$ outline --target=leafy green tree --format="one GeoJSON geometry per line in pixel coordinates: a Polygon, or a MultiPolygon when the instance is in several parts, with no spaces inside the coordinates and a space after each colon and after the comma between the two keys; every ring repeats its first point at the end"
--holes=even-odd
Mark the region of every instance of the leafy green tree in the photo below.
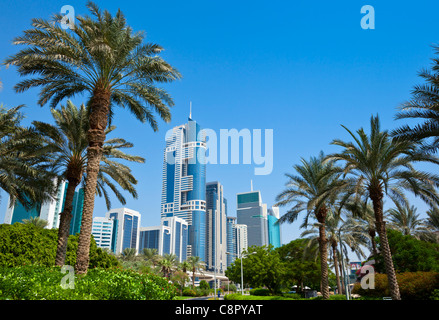
{"type": "MultiPolygon", "coordinates": [[[[285,268],[285,264],[282,262],[278,253],[272,246],[267,247],[252,246],[248,248],[248,252],[255,252],[246,256],[247,252],[243,252],[244,257],[242,262],[243,266],[243,273],[244,283],[254,287],[266,286],[272,294],[279,292],[284,282],[285,268]]],[[[226,276],[233,281],[237,283],[241,283],[241,259],[235,259],[234,263],[226,269],[226,276]]]]}
{"type": "MultiPolygon", "coordinates": [[[[290,288],[294,285],[298,286],[296,290],[298,292],[302,291],[305,286],[312,288],[320,288],[320,260],[319,255],[312,252],[309,248],[307,239],[296,239],[276,249],[278,251],[281,261],[285,263],[285,283],[290,288]]],[[[318,252],[318,246],[313,250],[318,252]]]]}
{"type": "MultiPolygon", "coordinates": [[[[439,272],[439,244],[422,241],[410,235],[405,235],[396,230],[389,229],[387,232],[389,241],[389,245],[392,253],[392,257],[395,269],[398,273],[403,272],[430,271],[434,271],[439,272]]],[[[382,270],[383,262],[381,258],[377,258],[377,266],[378,270],[382,270]]],[[[377,247],[381,248],[381,243],[379,242],[377,247]]]]}
{"type": "Polygon", "coordinates": [[[400,294],[386,233],[383,204],[387,195],[395,203],[408,203],[403,191],[411,191],[429,204],[439,203],[439,198],[435,189],[439,184],[439,179],[437,175],[417,170],[413,167],[414,163],[427,161],[438,165],[438,159],[432,155],[426,154],[419,149],[419,144],[409,141],[396,141],[392,140],[387,130],[381,131],[379,117],[372,116],[370,122],[371,131],[368,136],[361,127],[355,134],[343,126],[354,140],[354,142],[347,142],[337,139],[333,140],[332,144],[343,148],[342,152],[328,156],[328,160],[341,161],[344,165],[344,172],[356,180],[355,189],[362,195],[366,194],[368,199],[372,202],[375,218],[376,229],[381,242],[381,253],[384,257],[390,292],[393,300],[400,300],[400,294]]]}
{"type": "MultiPolygon", "coordinates": [[[[57,245],[57,229],[47,229],[39,228],[32,224],[13,223],[15,224],[0,224],[0,266],[6,266],[13,267],[25,265],[38,265],[50,267],[54,265],[55,261],[57,245]]],[[[90,244],[90,268],[100,267],[105,268],[109,268],[115,266],[119,266],[117,259],[112,255],[97,247],[96,243],[93,238],[90,244]]],[[[75,264],[78,241],[78,235],[70,235],[68,243],[65,264],[73,266],[75,264]]]]}
{"type": "Polygon", "coordinates": [[[119,9],[113,17],[107,10],[103,11],[93,2],[87,2],[87,6],[93,17],[77,15],[74,29],[64,30],[59,23],[64,18],[59,14],[54,15],[53,21],[41,19],[32,19],[32,28],[25,31],[23,35],[14,39],[14,44],[27,46],[4,61],[5,65],[17,65],[20,76],[29,76],[14,86],[16,92],[22,92],[34,87],[41,87],[38,103],[42,106],[50,102],[50,106],[54,108],[64,99],[83,94],[90,97],[86,104],[90,108],[89,119],[90,128],[87,133],[88,144],[87,155],[88,159],[84,193],[84,203],[77,262],[75,268],[77,273],[87,273],[94,202],[101,159],[109,119],[113,118],[116,106],[126,108],[141,122],[148,122],[155,132],[159,127],[153,113],[154,110],[167,123],[171,117],[169,107],[173,105],[172,99],[166,91],[155,86],[159,83],[169,83],[181,77],[178,71],[157,55],[164,49],[157,44],[143,43],[144,33],[134,32],[127,23],[124,15],[119,9]]]}

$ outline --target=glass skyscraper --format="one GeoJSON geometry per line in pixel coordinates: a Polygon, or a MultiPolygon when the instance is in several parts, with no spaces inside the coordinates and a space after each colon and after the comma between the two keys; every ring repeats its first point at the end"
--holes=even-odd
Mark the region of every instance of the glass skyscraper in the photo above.
{"type": "Polygon", "coordinates": [[[164,153],[162,194],[161,209],[161,220],[170,217],[176,217],[184,219],[188,223],[189,229],[187,251],[187,256],[198,256],[203,261],[205,261],[206,241],[206,171],[205,159],[206,147],[203,134],[198,123],[189,117],[188,123],[175,127],[166,134],[166,145],[164,153]]]}
{"type": "Polygon", "coordinates": [[[216,266],[217,272],[223,273],[227,267],[227,259],[226,255],[227,249],[227,236],[226,213],[226,208],[227,206],[226,201],[223,195],[223,186],[217,181],[215,182],[210,182],[206,184],[206,226],[207,232],[206,236],[207,240],[206,255],[206,264],[207,270],[213,270],[216,266]]]}
{"type": "Polygon", "coordinates": [[[261,246],[268,245],[267,214],[267,205],[262,203],[261,196],[259,191],[252,191],[249,192],[237,194],[237,223],[247,225],[247,234],[248,246],[261,246]]]}

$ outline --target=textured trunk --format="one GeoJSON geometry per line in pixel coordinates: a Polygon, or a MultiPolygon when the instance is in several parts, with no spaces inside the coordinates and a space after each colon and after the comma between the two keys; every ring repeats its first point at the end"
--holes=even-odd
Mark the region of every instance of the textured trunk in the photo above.
{"type": "Polygon", "coordinates": [[[67,245],[70,228],[70,224],[72,217],[73,200],[74,196],[75,190],[79,182],[73,181],[68,181],[68,185],[66,193],[65,204],[64,209],[62,213],[60,213],[60,221],[58,233],[58,239],[56,256],[55,261],[55,266],[63,266],[65,262],[66,253],[67,249],[67,245]]]}
{"type": "Polygon", "coordinates": [[[388,280],[389,288],[390,293],[393,300],[401,300],[399,288],[397,281],[395,272],[391,253],[386,232],[385,223],[383,219],[383,194],[381,190],[374,191],[370,191],[370,197],[372,201],[375,215],[377,231],[380,239],[381,247],[381,253],[384,259],[386,272],[388,280]]]}
{"type": "MultiPolygon", "coordinates": [[[[341,258],[340,256],[340,260],[338,264],[339,270],[341,275],[344,275],[343,271],[342,260],[341,262],[341,258]]],[[[342,294],[346,293],[346,288],[345,284],[346,280],[345,278],[343,282],[342,280],[342,292],[341,292],[342,294]]]]}
{"type": "Polygon", "coordinates": [[[377,250],[375,240],[376,233],[374,229],[370,229],[369,231],[369,235],[371,239],[372,251],[373,256],[376,257],[377,255],[377,250]]]}
{"type": "Polygon", "coordinates": [[[79,237],[75,270],[77,273],[82,274],[87,272],[89,261],[89,251],[91,239],[91,231],[95,196],[100,163],[102,155],[102,147],[105,140],[105,131],[108,121],[111,92],[107,90],[95,90],[94,94],[90,101],[90,106],[91,110],[89,118],[90,126],[87,136],[89,143],[87,151],[87,166],[84,193],[84,202],[80,233],[79,237]]]}
{"type": "Polygon", "coordinates": [[[328,256],[327,243],[325,225],[327,210],[324,206],[319,211],[317,215],[317,219],[320,224],[319,227],[319,247],[321,262],[321,291],[322,295],[325,300],[329,299],[329,293],[328,266],[327,262],[328,256]]]}
{"type": "Polygon", "coordinates": [[[334,267],[336,275],[336,279],[338,291],[338,295],[342,293],[342,289],[340,279],[340,275],[338,269],[338,262],[337,251],[336,247],[337,245],[336,241],[332,241],[332,244],[331,242],[333,253],[334,267]]]}

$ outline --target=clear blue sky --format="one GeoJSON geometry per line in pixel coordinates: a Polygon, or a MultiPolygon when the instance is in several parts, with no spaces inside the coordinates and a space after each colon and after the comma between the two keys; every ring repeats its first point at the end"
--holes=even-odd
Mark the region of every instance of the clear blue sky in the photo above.
{"type": "MultiPolygon", "coordinates": [[[[146,41],[158,43],[166,49],[162,56],[182,73],[184,79],[166,86],[175,101],[171,123],[160,122],[160,131],[155,133],[145,124],[140,123],[124,109],[117,109],[114,123],[118,128],[115,134],[136,144],[131,153],[146,157],[146,163],[131,166],[138,180],[139,199],[134,200],[127,195],[129,208],[140,211],[142,215],[141,226],[151,226],[160,224],[161,175],[165,132],[169,129],[186,122],[189,111],[189,101],[193,103],[192,116],[205,128],[218,129],[274,129],[274,164],[272,174],[264,176],[254,176],[254,165],[209,165],[207,169],[207,181],[219,180],[223,185],[229,206],[229,215],[236,216],[236,193],[249,191],[251,179],[255,190],[260,190],[265,203],[273,205],[276,195],[283,189],[285,181],[284,172],[292,172],[292,165],[319,152],[330,153],[338,149],[328,144],[335,138],[349,139],[341,125],[355,130],[362,126],[367,128],[371,114],[379,114],[384,128],[392,129],[403,123],[393,120],[397,105],[409,98],[413,85],[421,82],[416,73],[422,68],[430,66],[433,55],[432,44],[439,42],[439,25],[437,21],[439,1],[369,1],[363,0],[329,1],[141,1],[95,1],[113,13],[120,7],[126,16],[128,22],[136,31],[143,30],[147,33],[146,41]],[[363,30],[360,26],[361,15],[360,10],[363,5],[372,5],[375,10],[375,30],[363,30]]],[[[85,1],[8,1],[0,0],[0,60],[20,49],[11,45],[11,40],[29,26],[32,17],[47,18],[67,4],[74,6],[76,14],[86,14],[85,1]]],[[[0,78],[4,86],[0,93],[0,101],[9,107],[26,104],[26,125],[35,120],[51,122],[49,108],[36,106],[38,91],[33,90],[17,95],[11,88],[19,81],[16,69],[0,67],[0,78]]],[[[282,227],[284,244],[300,235],[299,222],[282,227]]],[[[96,199],[94,216],[103,216],[106,211],[104,200],[96,199]]],[[[7,199],[7,194],[1,192],[0,223],[4,221],[7,199]]],[[[419,210],[424,218],[425,206],[419,205],[419,210]]],[[[112,207],[121,207],[115,199],[112,207]]],[[[84,101],[79,98],[73,101],[79,104],[84,101]]]]}

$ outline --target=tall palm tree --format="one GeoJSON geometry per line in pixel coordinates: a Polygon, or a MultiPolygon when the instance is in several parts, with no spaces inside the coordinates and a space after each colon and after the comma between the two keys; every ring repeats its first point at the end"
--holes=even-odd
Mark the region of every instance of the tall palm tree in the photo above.
{"type": "MultiPolygon", "coordinates": [[[[416,85],[412,91],[412,98],[400,106],[400,110],[395,117],[397,119],[418,119],[424,122],[411,127],[405,124],[391,133],[397,139],[401,139],[417,141],[424,141],[423,150],[429,152],[435,152],[439,150],[439,65],[439,58],[434,58],[431,69],[424,69],[419,72],[419,76],[425,80],[425,84],[416,85]]],[[[439,54],[439,46],[435,45],[434,48],[436,54],[439,54]]]]}
{"type": "Polygon", "coordinates": [[[416,213],[417,209],[412,205],[402,205],[396,202],[396,208],[391,208],[386,212],[388,219],[388,227],[399,231],[405,235],[409,235],[413,236],[418,239],[426,231],[425,225],[423,220],[419,218],[420,215],[416,213]]]}
{"type": "Polygon", "coordinates": [[[386,131],[381,130],[378,116],[372,116],[370,121],[371,131],[368,136],[362,128],[358,130],[356,135],[343,126],[354,140],[355,142],[345,142],[339,139],[333,140],[332,144],[343,147],[343,152],[329,155],[327,160],[344,162],[344,172],[356,178],[356,189],[363,194],[366,192],[367,196],[372,202],[375,218],[376,227],[380,240],[391,295],[394,300],[400,300],[400,294],[387,237],[384,216],[383,203],[386,195],[396,203],[407,203],[403,190],[409,190],[430,204],[439,202],[435,188],[439,183],[439,177],[433,174],[419,171],[413,167],[414,162],[427,161],[434,163],[439,163],[437,158],[419,151],[419,145],[409,141],[392,141],[390,134],[386,131]]]}
{"type": "MultiPolygon", "coordinates": [[[[69,100],[66,106],[61,106],[60,110],[50,110],[55,121],[54,125],[38,121],[32,123],[36,131],[44,141],[44,150],[50,158],[53,170],[59,177],[58,182],[64,180],[68,182],[66,193],[64,210],[60,215],[57,251],[55,262],[56,266],[62,266],[65,260],[70,224],[72,217],[73,201],[76,188],[83,180],[86,173],[87,154],[87,132],[89,127],[88,111],[83,104],[79,109],[69,100]]],[[[114,182],[137,199],[137,194],[134,186],[137,182],[128,167],[113,160],[120,159],[144,163],[144,158],[126,154],[120,149],[134,146],[121,138],[113,138],[104,142],[103,151],[96,190],[99,196],[104,195],[108,211],[111,205],[106,188],[110,188],[122,204],[126,204],[126,200],[117,188],[114,182]]],[[[106,129],[106,135],[116,128],[113,126],[106,129]]]]}
{"type": "Polygon", "coordinates": [[[195,286],[195,272],[198,270],[203,270],[205,266],[205,264],[201,259],[200,257],[196,256],[190,256],[188,260],[187,260],[189,263],[191,268],[192,274],[192,284],[194,288],[195,286]]]}
{"type": "Polygon", "coordinates": [[[39,152],[42,147],[42,142],[38,134],[30,128],[24,128],[19,124],[25,115],[21,112],[22,105],[8,109],[0,104],[0,188],[7,192],[10,197],[10,205],[14,204],[17,199],[26,209],[50,199],[54,194],[54,188],[50,180],[56,176],[48,169],[46,161],[46,155],[39,152]]]}
{"type": "Polygon", "coordinates": [[[87,105],[90,109],[89,118],[90,127],[87,134],[88,144],[88,157],[84,196],[84,206],[75,269],[76,273],[87,273],[95,193],[105,137],[105,130],[114,114],[116,106],[127,108],[140,122],[148,122],[155,132],[159,127],[154,116],[154,110],[164,121],[169,122],[171,117],[169,107],[173,105],[173,100],[165,90],[156,86],[157,83],[168,83],[180,78],[179,72],[157,55],[164,49],[157,44],[143,43],[144,33],[134,32],[119,9],[114,17],[107,11],[101,11],[96,4],[88,1],[87,6],[93,17],[85,16],[76,16],[77,21],[73,30],[64,30],[59,23],[62,19],[62,15],[55,15],[53,21],[41,19],[32,19],[33,28],[25,31],[23,35],[14,39],[14,44],[28,46],[4,61],[6,65],[16,65],[21,76],[31,76],[15,85],[16,92],[22,92],[34,87],[41,87],[38,103],[42,106],[49,102],[53,108],[64,99],[83,94],[88,96],[87,105]]]}
{"type": "Polygon", "coordinates": [[[313,157],[308,161],[301,159],[302,164],[293,166],[298,175],[285,174],[288,178],[285,190],[280,193],[276,199],[276,206],[284,206],[293,205],[279,220],[279,223],[289,222],[290,223],[294,222],[303,211],[305,215],[303,226],[307,226],[310,215],[313,215],[319,223],[319,248],[321,260],[321,272],[322,294],[324,299],[329,299],[329,288],[327,254],[327,245],[328,241],[325,227],[326,219],[331,206],[340,194],[348,189],[350,182],[341,178],[342,173],[339,167],[335,166],[333,162],[324,162],[325,157],[322,151],[318,157],[313,157]]]}

